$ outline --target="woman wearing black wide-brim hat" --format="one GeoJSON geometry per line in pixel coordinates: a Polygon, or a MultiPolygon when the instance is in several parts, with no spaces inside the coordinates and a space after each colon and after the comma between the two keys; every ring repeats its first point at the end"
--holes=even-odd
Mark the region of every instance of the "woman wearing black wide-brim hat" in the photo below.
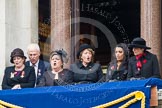
{"type": "Polygon", "coordinates": [[[82,44],[79,49],[77,55],[77,59],[78,57],[79,61],[71,65],[70,68],[71,70],[74,74],[73,80],[75,84],[92,83],[100,82],[103,76],[103,74],[100,64],[96,63],[93,62],[94,54],[94,48],[91,46],[87,44],[82,44]]]}
{"type": "Polygon", "coordinates": [[[146,41],[142,38],[138,37],[134,39],[133,40],[128,46],[132,49],[132,50],[134,54],[134,56],[129,59],[128,68],[128,74],[127,78],[130,80],[133,80],[142,79],[154,77],[155,78],[160,78],[160,74],[159,65],[157,58],[157,56],[156,55],[151,53],[148,51],[147,50],[151,49],[150,47],[146,46],[146,41]]]}

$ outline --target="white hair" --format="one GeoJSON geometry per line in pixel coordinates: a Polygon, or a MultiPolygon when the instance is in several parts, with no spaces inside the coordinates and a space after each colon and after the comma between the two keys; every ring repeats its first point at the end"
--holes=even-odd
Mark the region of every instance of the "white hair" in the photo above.
{"type": "Polygon", "coordinates": [[[30,50],[35,50],[40,52],[40,48],[38,44],[36,43],[32,43],[30,44],[29,44],[27,48],[27,52],[32,51],[30,50]]]}

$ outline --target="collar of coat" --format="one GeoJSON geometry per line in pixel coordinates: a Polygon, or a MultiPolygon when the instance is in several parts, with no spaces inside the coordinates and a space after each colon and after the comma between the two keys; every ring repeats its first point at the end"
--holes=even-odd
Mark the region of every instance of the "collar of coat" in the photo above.
{"type": "MultiPolygon", "coordinates": [[[[146,54],[145,59],[149,60],[152,54],[153,53],[151,53],[147,51],[145,52],[146,54]]],[[[136,56],[134,56],[133,55],[132,60],[136,61],[136,56]]]]}

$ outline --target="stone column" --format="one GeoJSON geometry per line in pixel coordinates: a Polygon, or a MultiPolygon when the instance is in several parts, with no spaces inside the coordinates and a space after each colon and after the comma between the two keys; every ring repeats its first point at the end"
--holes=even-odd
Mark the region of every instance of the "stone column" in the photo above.
{"type": "MultiPolygon", "coordinates": [[[[5,17],[5,1],[7,0],[0,0],[0,8],[1,6],[0,13],[0,39],[1,37],[0,41],[1,45],[0,50],[1,54],[0,55],[0,85],[3,78],[4,71],[6,64],[6,58],[8,55],[6,53],[7,46],[6,45],[6,28],[5,27],[6,23],[4,22],[6,22],[5,17]]],[[[0,88],[1,90],[1,85],[0,88]]]]}
{"type": "MultiPolygon", "coordinates": [[[[17,1],[9,0],[5,0],[5,6],[6,13],[5,11],[6,18],[5,16],[6,24],[5,26],[6,30],[6,35],[5,33],[7,46],[6,53],[8,57],[10,57],[9,56],[11,51],[15,48],[18,47],[24,50],[25,54],[26,55],[27,55],[26,53],[27,45],[32,42],[38,42],[38,0],[15,0],[17,1]]],[[[7,60],[7,64],[9,64],[9,58],[8,59],[5,60],[7,60]]]]}
{"type": "Polygon", "coordinates": [[[71,32],[72,36],[71,43],[71,52],[72,50],[71,58],[71,62],[75,62],[77,59],[76,54],[77,56],[77,52],[79,48],[80,39],[83,37],[80,35],[80,0],[72,0],[74,1],[70,4],[72,4],[71,9],[72,20],[71,21],[72,25],[71,30],[72,34],[71,32]]]}
{"type": "MultiPolygon", "coordinates": [[[[142,39],[143,37],[146,41],[147,42],[147,46],[148,46],[152,48],[150,51],[155,54],[157,55],[159,62],[161,68],[162,66],[162,55],[161,50],[162,52],[162,46],[161,48],[162,44],[161,31],[161,0],[141,0],[141,33],[142,39]]],[[[161,74],[162,76],[162,71],[161,74]]]]}
{"type": "MultiPolygon", "coordinates": [[[[71,37],[70,32],[71,20],[69,19],[71,19],[70,15],[71,17],[70,8],[70,1],[72,0],[51,0],[51,50],[59,49],[63,49],[62,48],[67,51],[68,55],[71,55],[71,37]]],[[[70,63],[69,61],[68,63],[70,63]]]]}

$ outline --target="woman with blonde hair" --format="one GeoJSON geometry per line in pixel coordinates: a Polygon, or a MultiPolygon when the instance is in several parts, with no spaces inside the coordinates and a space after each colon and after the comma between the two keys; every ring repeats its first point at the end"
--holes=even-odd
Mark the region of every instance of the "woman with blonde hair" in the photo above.
{"type": "Polygon", "coordinates": [[[93,62],[95,52],[94,51],[94,47],[93,49],[90,45],[86,44],[82,44],[79,49],[77,54],[78,60],[79,58],[79,61],[73,64],[71,64],[70,69],[73,73],[73,82],[76,84],[93,83],[100,82],[103,76],[103,74],[100,64],[96,63],[93,62]]]}

